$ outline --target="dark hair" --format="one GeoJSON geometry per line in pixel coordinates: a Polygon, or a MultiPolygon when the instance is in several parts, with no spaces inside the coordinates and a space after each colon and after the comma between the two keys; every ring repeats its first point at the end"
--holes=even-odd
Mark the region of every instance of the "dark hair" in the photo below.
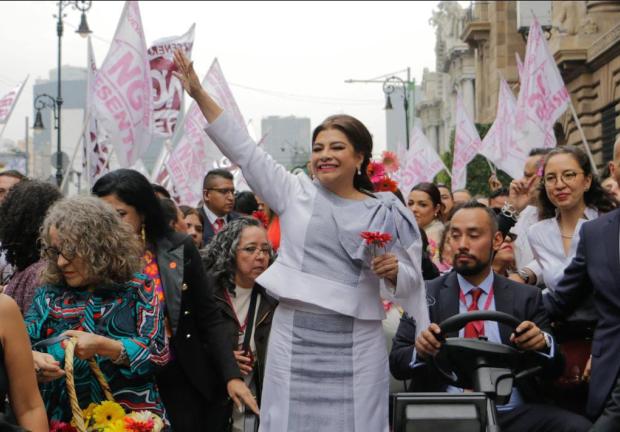
{"type": "Polygon", "coordinates": [[[247,215],[251,216],[253,212],[258,210],[258,203],[255,196],[253,192],[247,191],[243,191],[236,194],[235,200],[234,211],[247,215]]]}
{"type": "Polygon", "coordinates": [[[399,200],[405,207],[407,206],[406,202],[402,193],[399,188],[392,192],[399,200]]]}
{"type": "Polygon", "coordinates": [[[25,175],[20,172],[16,170],[6,170],[0,172],[0,176],[4,176],[11,177],[17,179],[21,181],[28,179],[25,175]]]}
{"type": "Polygon", "coordinates": [[[448,192],[451,198],[453,198],[453,195],[451,190],[450,187],[443,183],[439,183],[436,185],[438,189],[441,188],[445,188],[448,192]]]}
{"type": "Polygon", "coordinates": [[[203,182],[203,189],[207,189],[209,183],[212,178],[216,177],[220,177],[229,180],[233,181],[234,179],[233,175],[228,170],[219,168],[218,169],[214,169],[209,171],[205,176],[203,182]]]}
{"type": "Polygon", "coordinates": [[[503,196],[509,196],[509,191],[507,188],[503,187],[491,192],[488,198],[489,200],[497,198],[503,196]]]}
{"type": "Polygon", "coordinates": [[[203,225],[204,227],[204,218],[201,212],[197,209],[193,207],[185,205],[179,205],[178,207],[181,211],[183,214],[184,218],[190,215],[193,215],[197,216],[202,226],[203,225]]]}
{"type": "Polygon", "coordinates": [[[151,186],[156,194],[158,193],[162,195],[166,198],[171,199],[171,195],[168,190],[164,187],[158,184],[153,183],[151,186]]]}
{"type": "Polygon", "coordinates": [[[599,175],[599,179],[602,181],[612,177],[611,172],[609,165],[610,164],[605,164],[604,168],[603,169],[600,173],[599,175]]]}
{"type": "Polygon", "coordinates": [[[410,192],[416,191],[420,191],[426,193],[430,198],[434,207],[437,207],[439,204],[439,211],[437,215],[437,218],[441,219],[444,211],[444,206],[441,200],[441,194],[438,188],[435,184],[428,182],[419,183],[412,188],[410,192]]]}
{"type": "Polygon", "coordinates": [[[171,229],[166,222],[159,199],[157,198],[151,185],[144,175],[134,170],[128,169],[119,169],[108,173],[101,177],[94,185],[92,189],[93,196],[102,197],[115,195],[124,203],[135,208],[139,214],[144,217],[144,224],[146,240],[154,245],[171,229]]]}
{"type": "Polygon", "coordinates": [[[56,186],[37,180],[23,180],[11,188],[0,207],[0,241],[5,252],[7,262],[13,265],[19,270],[23,270],[40,259],[40,245],[39,240],[40,230],[48,210],[55,202],[62,198],[62,195],[56,186]]]}
{"type": "MultiPolygon", "coordinates": [[[[584,194],[584,199],[586,206],[594,208],[603,213],[608,212],[616,208],[616,202],[612,195],[602,186],[597,176],[592,174],[592,168],[587,154],[582,150],[573,146],[563,146],[552,149],[545,158],[543,166],[543,179],[548,161],[555,155],[564,154],[570,155],[578,164],[584,173],[584,177],[592,176],[592,180],[590,188],[584,194]]],[[[556,216],[556,208],[549,199],[543,180],[539,185],[538,204],[538,214],[540,220],[552,218],[556,216]]]]}
{"type": "Polygon", "coordinates": [[[452,213],[452,218],[458,212],[462,210],[475,209],[480,209],[487,213],[489,221],[490,221],[491,227],[493,233],[497,232],[499,229],[497,218],[497,216],[493,209],[490,208],[483,204],[482,204],[475,200],[471,200],[460,204],[455,207],[452,213]]]}
{"type": "Polygon", "coordinates": [[[363,155],[363,161],[360,170],[362,174],[355,173],[353,179],[353,186],[360,191],[372,192],[374,187],[367,173],[367,168],[371,158],[373,145],[372,136],[363,123],[349,115],[342,114],[330,116],[314,129],[312,136],[312,143],[314,143],[319,133],[326,130],[333,129],[337,130],[343,133],[351,143],[355,151],[363,155]]]}
{"type": "Polygon", "coordinates": [[[162,210],[164,216],[165,222],[168,226],[172,226],[176,221],[178,217],[177,211],[177,207],[173,200],[166,198],[160,198],[160,203],[162,210]]]}
{"type": "Polygon", "coordinates": [[[535,148],[529,151],[528,157],[539,156],[545,156],[551,152],[549,151],[553,150],[549,148],[535,148]]]}

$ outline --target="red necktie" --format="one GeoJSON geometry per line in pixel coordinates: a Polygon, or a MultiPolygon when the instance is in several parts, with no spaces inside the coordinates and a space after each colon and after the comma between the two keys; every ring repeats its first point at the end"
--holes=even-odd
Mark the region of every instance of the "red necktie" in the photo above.
{"type": "MultiPolygon", "coordinates": [[[[480,336],[484,336],[484,321],[473,321],[466,324],[464,334],[465,338],[477,338],[480,336]]],[[[478,303],[480,297],[483,291],[479,288],[476,288],[472,290],[471,289],[470,293],[472,297],[472,302],[468,308],[468,312],[477,311],[479,310],[478,303]]]]}
{"type": "Polygon", "coordinates": [[[215,234],[219,233],[222,229],[224,225],[224,219],[222,218],[218,218],[215,220],[215,224],[214,229],[215,234]]]}

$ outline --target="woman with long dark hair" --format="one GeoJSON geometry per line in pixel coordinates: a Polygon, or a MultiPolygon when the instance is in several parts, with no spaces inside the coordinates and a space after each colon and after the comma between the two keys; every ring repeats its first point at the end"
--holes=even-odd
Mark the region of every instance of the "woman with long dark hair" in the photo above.
{"type": "Polygon", "coordinates": [[[183,86],[200,108],[209,124],[206,131],[222,152],[234,163],[240,166],[249,185],[280,218],[282,234],[278,258],[256,281],[280,301],[272,323],[263,388],[260,429],[268,432],[323,431],[388,431],[388,362],[381,321],[385,316],[380,297],[396,302],[417,319],[421,329],[428,325],[428,312],[420,264],[422,252],[420,234],[411,212],[391,193],[372,193],[373,186],[366,172],[372,152],[372,136],[360,121],[348,115],[335,115],[328,118],[313,131],[311,163],[314,180],[304,175],[295,176],[273,161],[205,91],[186,56],[177,50],[175,58],[183,86]],[[366,231],[389,233],[393,238],[382,248],[367,247],[360,235],[366,231]]]}
{"type": "Polygon", "coordinates": [[[223,318],[213,298],[213,287],[208,283],[201,263],[200,256],[190,237],[173,231],[166,222],[160,203],[147,179],[135,170],[119,169],[103,176],[93,185],[92,193],[112,205],[125,223],[130,225],[134,234],[141,237],[146,265],[143,271],[154,283],[154,289],[164,306],[167,338],[170,344],[172,359],[157,376],[157,383],[173,429],[177,431],[221,431],[221,425],[211,423],[210,410],[219,408],[222,402],[215,399],[215,387],[218,381],[217,373],[226,384],[229,395],[239,407],[242,401],[257,410],[256,404],[248,388],[243,382],[230,345],[222,333],[223,318]],[[216,368],[210,366],[214,360],[216,368]]]}
{"type": "Polygon", "coordinates": [[[424,230],[428,239],[430,256],[435,264],[439,264],[439,247],[444,229],[444,225],[442,221],[444,206],[441,199],[441,194],[437,186],[432,183],[427,182],[423,182],[414,186],[409,194],[407,204],[413,213],[420,228],[424,230]]]}

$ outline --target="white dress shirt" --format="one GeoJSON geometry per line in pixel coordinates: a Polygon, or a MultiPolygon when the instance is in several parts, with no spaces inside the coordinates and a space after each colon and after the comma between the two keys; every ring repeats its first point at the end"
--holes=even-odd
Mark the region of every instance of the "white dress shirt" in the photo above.
{"type": "Polygon", "coordinates": [[[528,268],[534,273],[537,279],[537,285],[541,285],[544,279],[542,269],[534,257],[527,234],[528,229],[539,221],[538,216],[538,209],[534,206],[529,205],[520,214],[518,220],[511,230],[518,237],[514,242],[514,252],[517,269],[528,268]]]}

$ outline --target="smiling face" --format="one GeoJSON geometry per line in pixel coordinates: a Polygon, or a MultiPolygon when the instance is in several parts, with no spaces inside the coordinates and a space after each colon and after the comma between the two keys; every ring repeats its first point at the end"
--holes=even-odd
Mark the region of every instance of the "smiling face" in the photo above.
{"type": "Polygon", "coordinates": [[[254,284],[255,279],[267,269],[269,263],[271,247],[267,235],[266,230],[261,227],[255,226],[247,226],[241,233],[236,253],[236,263],[235,284],[243,288],[252,288],[254,284]]]}
{"type": "Polygon", "coordinates": [[[428,193],[418,190],[412,190],[408,197],[408,207],[410,208],[414,215],[419,227],[423,229],[427,227],[435,218],[440,208],[440,204],[434,207],[431,197],[428,193]]]}
{"type": "Polygon", "coordinates": [[[552,156],[547,160],[544,173],[545,191],[549,200],[560,211],[573,209],[577,206],[585,206],[584,194],[591,186],[592,178],[590,175],[586,175],[576,159],[572,155],[560,153],[552,156]]]}
{"type": "Polygon", "coordinates": [[[354,147],[345,134],[336,129],[327,129],[318,133],[312,147],[312,153],[311,160],[313,173],[323,186],[331,190],[338,190],[348,186],[353,187],[353,178],[358,168],[362,165],[363,159],[363,155],[355,151],[354,147]]]}

